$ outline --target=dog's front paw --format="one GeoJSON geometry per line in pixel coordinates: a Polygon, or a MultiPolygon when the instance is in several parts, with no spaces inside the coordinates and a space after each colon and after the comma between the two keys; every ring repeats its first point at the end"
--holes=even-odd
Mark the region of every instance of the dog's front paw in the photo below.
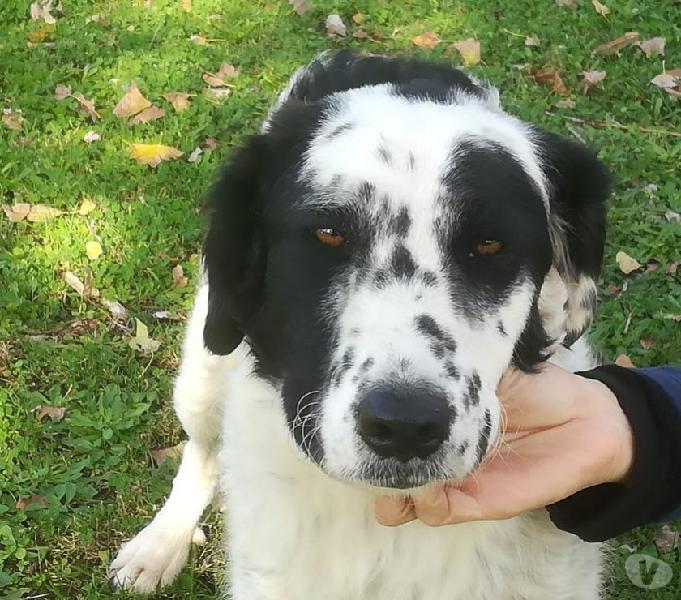
{"type": "Polygon", "coordinates": [[[109,579],[113,588],[130,590],[140,594],[148,594],[171,583],[187,562],[194,528],[189,529],[166,523],[154,521],[131,540],[123,545],[109,569],[109,579]]]}

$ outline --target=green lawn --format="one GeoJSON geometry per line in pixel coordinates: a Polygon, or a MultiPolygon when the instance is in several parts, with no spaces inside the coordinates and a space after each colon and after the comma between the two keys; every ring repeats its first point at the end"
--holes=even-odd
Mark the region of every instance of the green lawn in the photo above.
{"type": "MultiPolygon", "coordinates": [[[[171,461],[157,466],[150,451],[176,445],[183,437],[170,407],[171,381],[178,359],[182,322],[157,319],[156,310],[185,315],[197,280],[202,196],[217,165],[243,135],[253,130],[292,70],[322,49],[350,46],[372,52],[396,52],[461,62],[451,44],[472,36],[480,41],[482,61],[470,70],[496,83],[510,112],[560,133],[593,142],[616,175],[600,310],[592,335],[607,360],[625,352],[638,366],[681,361],[681,322],[664,317],[681,313],[681,270],[674,272],[673,262],[681,260],[681,225],[667,212],[681,212],[681,103],[648,82],[666,68],[681,68],[681,3],[673,0],[609,0],[610,15],[599,15],[589,0],[576,0],[577,9],[555,5],[554,0],[378,2],[314,1],[311,11],[298,16],[285,0],[196,0],[190,13],[176,0],[65,0],[52,28],[30,18],[29,1],[4,0],[0,6],[0,102],[5,112],[0,128],[0,204],[45,204],[65,212],[41,222],[13,221],[0,211],[0,598],[112,598],[105,581],[105,568],[119,543],[147,522],[163,501],[175,468],[171,461]],[[133,80],[149,100],[167,112],[162,119],[129,127],[111,111],[133,80]],[[628,31],[640,31],[641,40],[664,35],[667,55],[647,58],[636,46],[611,56],[592,56],[593,48],[628,31]],[[178,148],[185,156],[154,168],[137,164],[128,155],[133,143],[159,143],[178,148]],[[205,94],[204,72],[215,72],[224,60],[239,68],[226,98],[205,94]],[[549,65],[560,69],[569,95],[562,98],[532,77],[533,70],[549,65]],[[161,347],[149,356],[129,347],[137,317],[161,347]],[[93,101],[101,119],[92,123],[73,96],[57,102],[52,93],[59,83],[93,101]],[[340,13],[348,27],[347,38],[327,37],[323,24],[329,13],[340,13]],[[626,276],[618,270],[614,256],[621,249],[648,267],[626,276]],[[606,70],[606,79],[584,96],[579,87],[581,71],[606,70]],[[192,92],[190,109],[178,114],[162,96],[169,92],[192,92]],[[431,50],[416,47],[411,38],[432,30],[442,41],[431,50]],[[70,272],[101,295],[84,297],[64,280],[70,272]],[[115,318],[102,300],[121,302],[129,317],[115,318]],[[174,287],[172,269],[179,263],[189,284],[174,287]],[[38,405],[67,409],[61,420],[52,420],[38,405]],[[104,252],[96,259],[86,255],[86,242],[98,242],[104,252]],[[197,146],[205,150],[194,163],[186,160],[197,146]],[[102,137],[90,144],[82,140],[90,130],[102,137]],[[539,47],[524,44],[529,35],[539,36],[539,47]]],[[[628,581],[623,564],[632,551],[656,555],[657,529],[643,529],[613,543],[608,598],[670,600],[681,597],[681,556],[678,549],[659,554],[674,570],[674,581],[658,591],[644,591],[628,581]]],[[[208,544],[199,549],[176,586],[159,597],[212,598],[221,587],[220,515],[207,519],[208,544]]]]}

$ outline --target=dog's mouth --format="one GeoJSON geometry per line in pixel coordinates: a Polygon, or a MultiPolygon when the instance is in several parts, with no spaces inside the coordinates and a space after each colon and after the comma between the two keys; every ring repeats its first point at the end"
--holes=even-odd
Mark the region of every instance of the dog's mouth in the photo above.
{"type": "Polygon", "coordinates": [[[443,481],[450,481],[458,478],[446,468],[438,460],[418,459],[413,459],[407,462],[402,462],[392,459],[380,459],[382,460],[369,462],[351,473],[344,473],[341,478],[346,481],[375,488],[384,488],[396,490],[406,490],[418,488],[443,481]]]}

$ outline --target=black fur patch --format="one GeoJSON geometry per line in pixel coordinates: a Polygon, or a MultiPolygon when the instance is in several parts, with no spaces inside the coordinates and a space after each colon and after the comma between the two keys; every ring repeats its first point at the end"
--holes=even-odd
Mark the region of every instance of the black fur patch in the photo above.
{"type": "Polygon", "coordinates": [[[481,380],[479,375],[475,370],[472,375],[467,380],[467,390],[465,396],[465,405],[467,410],[471,406],[478,406],[479,402],[479,392],[481,388],[481,380]]]}
{"type": "Polygon", "coordinates": [[[489,409],[485,411],[484,421],[484,425],[480,433],[477,446],[477,463],[480,464],[484,458],[489,444],[491,431],[491,415],[489,409]]]}
{"type": "Polygon", "coordinates": [[[405,246],[398,244],[395,248],[392,255],[390,265],[391,273],[400,279],[409,279],[413,277],[416,271],[416,265],[409,250],[405,246]]]}
{"type": "Polygon", "coordinates": [[[393,160],[392,153],[384,146],[382,145],[378,147],[377,152],[378,158],[387,165],[391,165],[393,160]]]}
{"type": "Polygon", "coordinates": [[[448,333],[442,330],[432,316],[425,314],[420,314],[415,318],[416,328],[423,335],[431,339],[431,348],[436,357],[440,359],[444,357],[446,351],[452,352],[456,352],[456,342],[448,333]]]}
{"type": "Polygon", "coordinates": [[[354,126],[350,123],[345,123],[338,126],[332,131],[327,135],[327,139],[330,140],[335,138],[348,131],[352,130],[354,126]]]}
{"type": "Polygon", "coordinates": [[[400,208],[398,213],[391,221],[391,233],[402,239],[407,237],[411,224],[411,218],[408,210],[406,206],[400,208]]]}

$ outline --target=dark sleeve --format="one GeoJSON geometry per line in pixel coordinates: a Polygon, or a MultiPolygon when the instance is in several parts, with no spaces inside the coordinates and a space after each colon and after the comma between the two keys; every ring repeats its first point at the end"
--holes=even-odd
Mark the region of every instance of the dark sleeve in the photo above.
{"type": "Polygon", "coordinates": [[[601,381],[613,391],[631,425],[634,439],[634,460],[629,476],[622,483],[609,483],[588,488],[547,507],[552,521],[558,528],[575,534],[587,542],[604,541],[640,526],[676,516],[676,511],[681,509],[681,367],[663,367],[655,369],[628,369],[612,365],[606,365],[578,375],[601,381]]]}

